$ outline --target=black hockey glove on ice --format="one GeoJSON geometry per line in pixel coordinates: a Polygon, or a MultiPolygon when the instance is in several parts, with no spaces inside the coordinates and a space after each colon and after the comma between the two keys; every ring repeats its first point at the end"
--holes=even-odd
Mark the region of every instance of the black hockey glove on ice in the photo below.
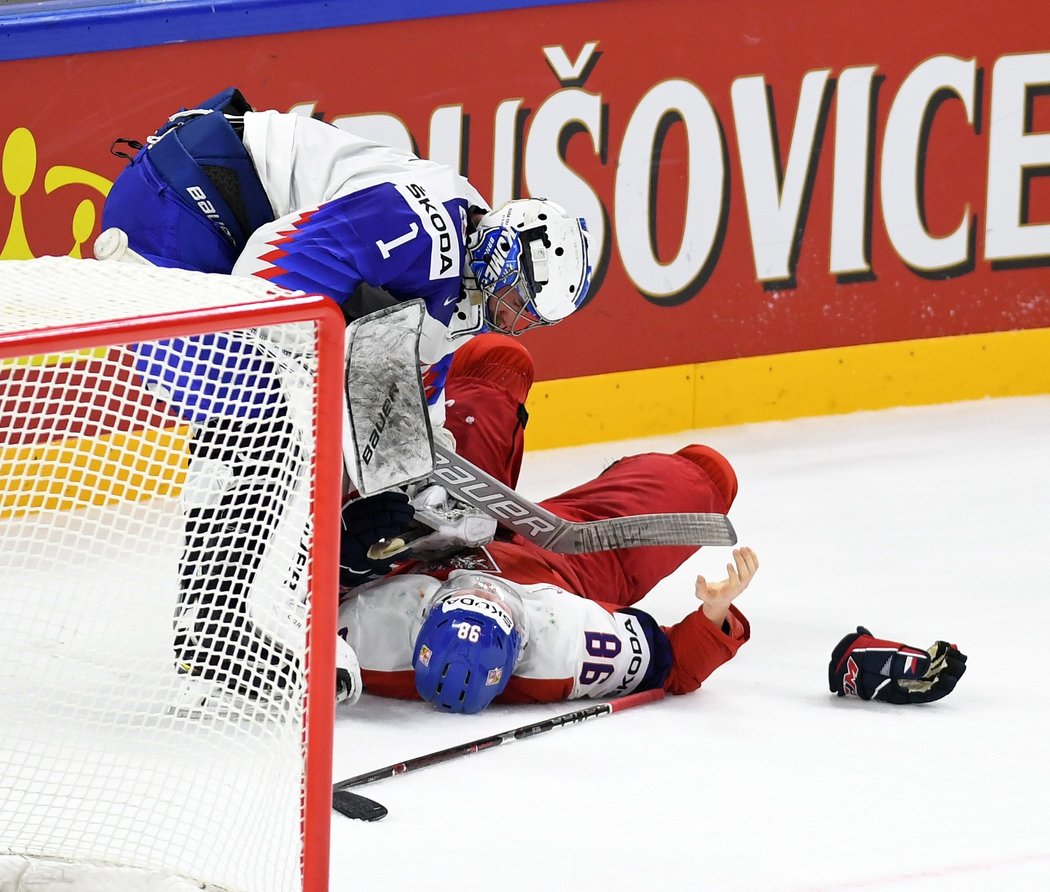
{"type": "Polygon", "coordinates": [[[864,626],[857,626],[857,632],[844,637],[833,651],[829,666],[829,689],[840,696],[856,696],[866,700],[873,699],[895,704],[927,703],[940,699],[951,693],[966,667],[966,657],[952,644],[937,640],[927,651],[892,641],[877,639],[864,626]]]}
{"type": "Polygon", "coordinates": [[[387,491],[376,495],[351,501],[343,506],[340,558],[340,583],[346,587],[360,584],[375,576],[382,576],[391,569],[396,560],[372,560],[367,555],[368,549],[381,539],[394,537],[404,532],[411,524],[414,514],[407,495],[398,491],[387,491]]]}

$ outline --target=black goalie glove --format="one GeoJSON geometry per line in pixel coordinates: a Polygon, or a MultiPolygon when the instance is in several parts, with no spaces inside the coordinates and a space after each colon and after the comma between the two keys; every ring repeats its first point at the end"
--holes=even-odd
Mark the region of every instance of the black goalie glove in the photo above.
{"type": "Polygon", "coordinates": [[[345,586],[358,585],[373,577],[386,574],[396,562],[392,559],[376,560],[368,556],[368,549],[381,540],[397,536],[406,530],[412,523],[414,512],[407,495],[399,491],[386,491],[373,496],[352,500],[343,506],[340,557],[340,583],[345,586]]]}
{"type": "Polygon", "coordinates": [[[896,642],[876,638],[864,626],[858,626],[856,633],[845,636],[834,649],[829,666],[829,689],[840,696],[856,696],[866,700],[873,699],[895,704],[927,703],[940,699],[950,694],[965,671],[966,657],[955,645],[937,640],[927,651],[896,642]]]}

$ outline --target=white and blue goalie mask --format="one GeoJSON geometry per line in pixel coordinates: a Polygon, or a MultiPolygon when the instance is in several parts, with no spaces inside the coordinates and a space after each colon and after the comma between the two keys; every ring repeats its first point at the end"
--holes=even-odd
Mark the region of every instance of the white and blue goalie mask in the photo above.
{"type": "Polygon", "coordinates": [[[413,656],[416,689],[421,698],[448,712],[478,713],[505,690],[528,636],[525,609],[520,595],[510,582],[486,574],[462,573],[449,578],[438,588],[426,609],[423,623],[416,638],[413,656]]]}
{"type": "Polygon", "coordinates": [[[482,295],[485,320],[490,329],[506,334],[517,335],[537,326],[554,324],[568,317],[583,304],[590,288],[592,267],[585,219],[572,217],[558,205],[545,199],[522,199],[512,201],[484,215],[467,241],[468,265],[482,295]],[[500,311],[501,305],[510,306],[514,312],[500,311]]]}

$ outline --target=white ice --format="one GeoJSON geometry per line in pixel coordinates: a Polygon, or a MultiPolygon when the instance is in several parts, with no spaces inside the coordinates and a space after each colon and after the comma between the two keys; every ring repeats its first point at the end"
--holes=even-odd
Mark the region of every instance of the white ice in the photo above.
{"type": "MultiPolygon", "coordinates": [[[[390,808],[385,820],[369,824],[332,815],[332,890],[580,890],[708,890],[740,892],[1050,890],[1050,718],[1047,689],[1050,630],[1050,397],[1030,397],[712,429],[648,439],[526,454],[521,490],[537,499],[589,478],[621,455],[705,441],[731,458],[740,478],[740,495],[731,513],[741,542],[757,549],[762,569],[738,603],[752,623],[752,640],[700,690],[356,789],[390,808]],[[895,706],[837,699],[827,689],[827,663],[833,646],[859,623],[881,636],[924,647],[939,638],[954,641],[969,657],[968,671],[951,697],[927,706],[895,706]]],[[[494,707],[474,717],[440,715],[426,705],[366,697],[337,718],[334,773],[336,780],[580,707],[581,702],[546,707],[494,707]]],[[[729,549],[704,549],[641,603],[663,623],[675,622],[696,606],[692,591],[696,573],[721,578],[729,549]]]]}

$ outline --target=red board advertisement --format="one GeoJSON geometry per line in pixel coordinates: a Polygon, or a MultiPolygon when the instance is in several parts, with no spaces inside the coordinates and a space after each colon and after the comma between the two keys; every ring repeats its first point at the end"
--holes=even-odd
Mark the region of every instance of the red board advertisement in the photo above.
{"type": "Polygon", "coordinates": [[[1,124],[0,253],[4,258],[90,252],[105,191],[124,163],[108,151],[117,137],[142,139],[172,113],[233,84],[258,108],[293,109],[457,165],[494,204],[519,195],[544,195],[587,217],[601,260],[593,299],[575,319],[527,338],[542,380],[822,348],[1050,326],[1045,267],[1050,259],[1050,44],[1043,5],[1030,0],[997,5],[939,0],[858,5],[822,0],[790,5],[767,0],[609,0],[603,2],[388,23],[0,63],[6,89],[1,124]]]}

